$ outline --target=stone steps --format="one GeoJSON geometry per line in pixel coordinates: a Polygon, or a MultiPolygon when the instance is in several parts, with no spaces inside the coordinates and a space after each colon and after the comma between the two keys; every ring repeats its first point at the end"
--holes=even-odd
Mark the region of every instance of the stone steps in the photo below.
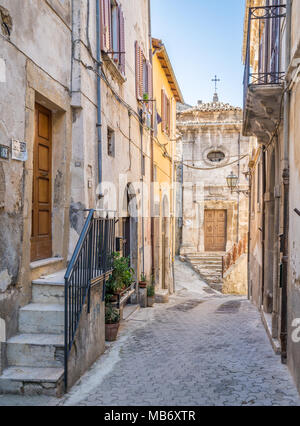
{"type": "Polygon", "coordinates": [[[4,370],[2,376],[0,376],[0,393],[27,395],[29,396],[34,395],[43,395],[59,397],[63,395],[63,384],[64,368],[40,368],[26,367],[10,366],[4,370]]]}
{"type": "Polygon", "coordinates": [[[190,263],[193,268],[201,277],[205,281],[210,285],[215,287],[219,290],[221,290],[221,286],[223,282],[222,275],[222,271],[223,267],[222,263],[222,259],[223,253],[218,254],[214,253],[202,253],[200,254],[196,254],[186,255],[185,258],[188,263],[190,263]]]}
{"type": "Polygon", "coordinates": [[[44,304],[32,303],[20,309],[19,314],[19,333],[40,334],[64,334],[64,306],[57,304],[44,304]]]}
{"type": "Polygon", "coordinates": [[[8,340],[6,354],[8,364],[14,366],[37,367],[41,367],[62,368],[64,364],[64,335],[32,334],[20,334],[8,340]]]}
{"type": "Polygon", "coordinates": [[[8,340],[6,344],[6,351],[7,367],[0,378],[0,393],[6,393],[26,395],[46,395],[59,397],[63,394],[64,354],[64,270],[57,273],[32,281],[32,303],[19,309],[19,320],[18,325],[19,333],[8,340]]]}
{"type": "Polygon", "coordinates": [[[32,282],[32,303],[60,304],[64,305],[64,281],[65,269],[56,274],[53,274],[39,279],[32,282]]]}

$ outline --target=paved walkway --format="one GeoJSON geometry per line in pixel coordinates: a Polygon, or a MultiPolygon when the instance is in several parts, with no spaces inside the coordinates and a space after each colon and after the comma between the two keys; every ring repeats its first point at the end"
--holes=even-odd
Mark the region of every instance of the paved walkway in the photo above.
{"type": "MultiPolygon", "coordinates": [[[[299,396],[287,369],[273,352],[257,311],[245,298],[228,296],[224,296],[212,290],[199,280],[198,276],[185,265],[177,262],[176,266],[177,292],[168,305],[157,305],[152,309],[141,310],[124,325],[119,338],[63,400],[48,400],[48,405],[108,405],[112,406],[157,405],[196,406],[215,405],[219,406],[230,405],[244,406],[263,405],[300,405],[299,396]]],[[[44,399],[35,399],[30,403],[43,404],[44,399]]]]}

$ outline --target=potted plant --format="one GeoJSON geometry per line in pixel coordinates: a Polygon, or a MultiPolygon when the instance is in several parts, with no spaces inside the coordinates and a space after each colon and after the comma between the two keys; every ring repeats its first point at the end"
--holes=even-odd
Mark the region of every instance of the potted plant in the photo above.
{"type": "Polygon", "coordinates": [[[148,307],[153,307],[155,302],[155,288],[153,284],[147,287],[147,301],[148,307]]]}
{"type": "Polygon", "coordinates": [[[139,287],[142,288],[147,288],[147,277],[143,274],[141,274],[141,277],[139,283],[139,287]]]}
{"type": "Polygon", "coordinates": [[[114,308],[110,305],[107,305],[105,315],[105,339],[110,342],[115,341],[117,337],[120,324],[120,315],[118,309],[114,308]]]}
{"type": "Polygon", "coordinates": [[[130,266],[129,259],[121,256],[119,253],[113,253],[113,270],[112,274],[109,279],[106,286],[107,300],[113,300],[115,296],[119,294],[126,289],[129,288],[134,281],[133,276],[134,278],[134,270],[130,266]]]}

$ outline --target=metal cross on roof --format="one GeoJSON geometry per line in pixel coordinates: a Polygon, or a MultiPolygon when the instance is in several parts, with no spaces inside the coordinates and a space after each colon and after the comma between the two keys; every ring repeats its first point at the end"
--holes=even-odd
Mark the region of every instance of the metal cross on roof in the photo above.
{"type": "Polygon", "coordinates": [[[217,83],[221,81],[221,80],[217,78],[217,76],[216,74],[214,79],[212,79],[212,82],[216,83],[215,84],[215,93],[217,93],[217,83]]]}

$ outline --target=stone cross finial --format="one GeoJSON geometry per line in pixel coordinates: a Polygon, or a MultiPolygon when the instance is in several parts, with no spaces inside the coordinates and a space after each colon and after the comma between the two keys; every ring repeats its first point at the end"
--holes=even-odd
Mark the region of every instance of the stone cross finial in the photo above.
{"type": "Polygon", "coordinates": [[[216,83],[215,84],[215,93],[217,93],[217,83],[221,81],[221,80],[217,78],[217,76],[216,74],[214,79],[212,79],[212,82],[216,83]]]}

